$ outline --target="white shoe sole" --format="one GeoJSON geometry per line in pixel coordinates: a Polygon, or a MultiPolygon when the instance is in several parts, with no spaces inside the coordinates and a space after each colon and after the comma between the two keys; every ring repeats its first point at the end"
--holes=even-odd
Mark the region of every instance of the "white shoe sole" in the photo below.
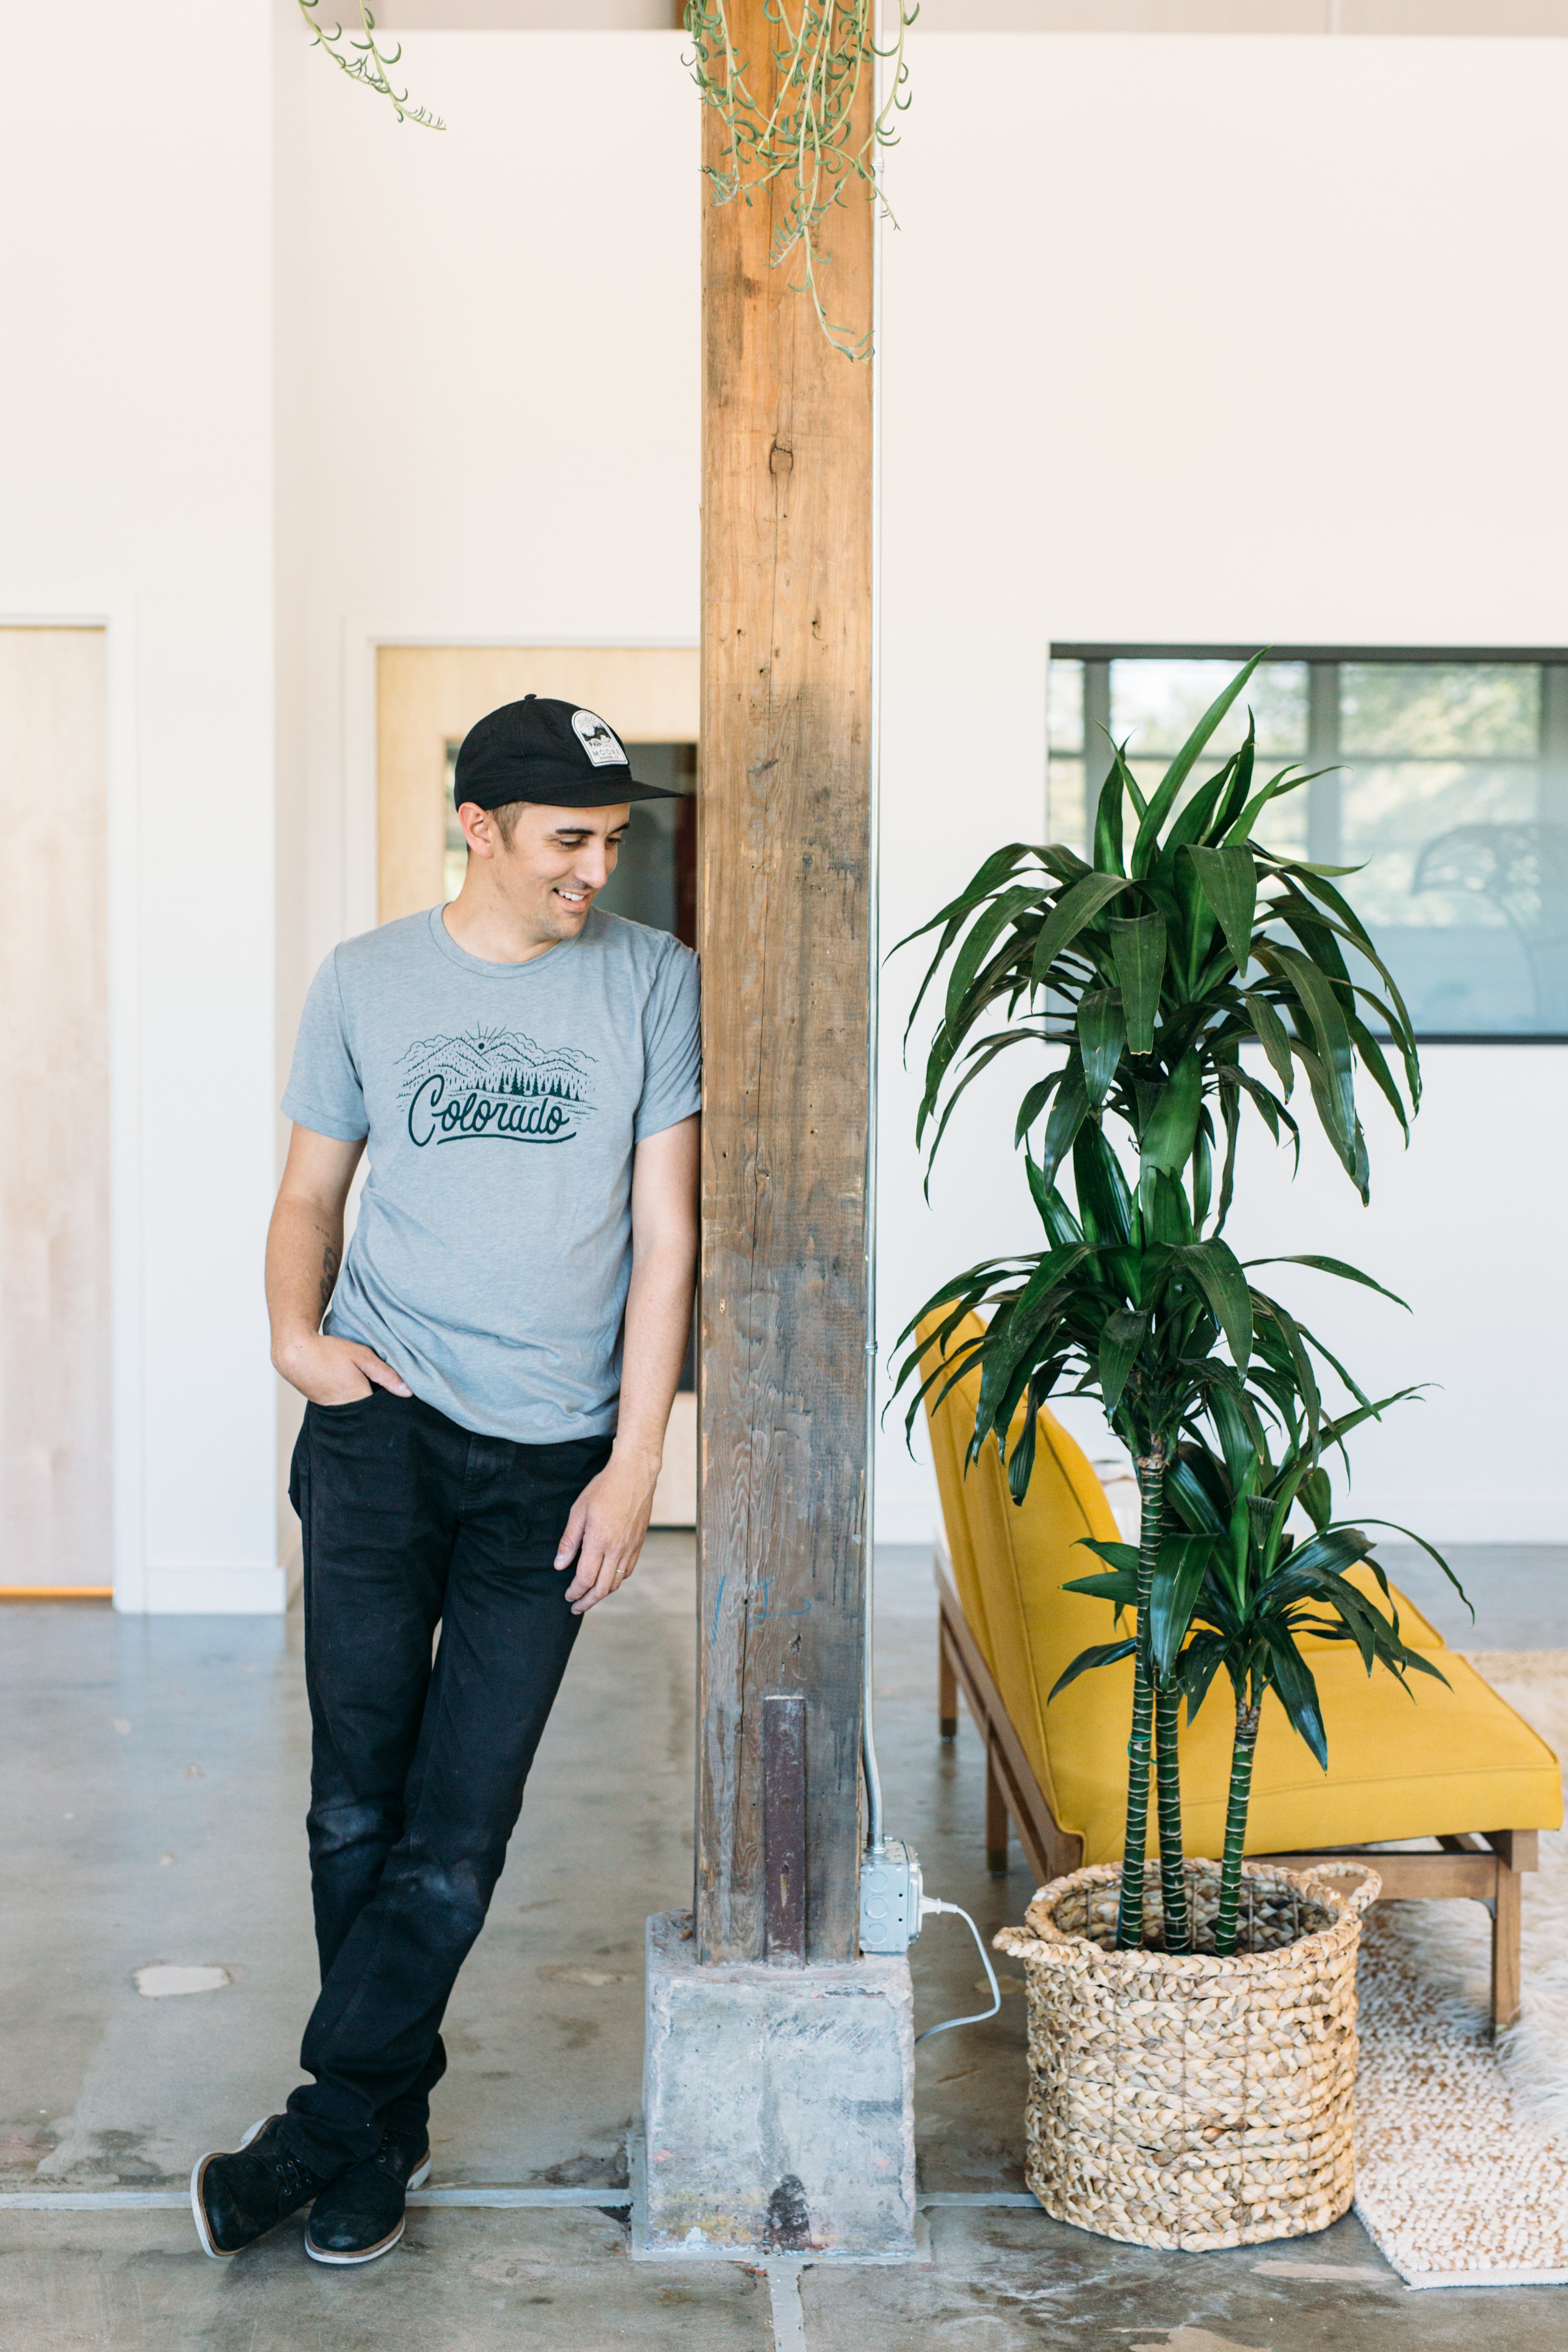
{"type": "MultiPolygon", "coordinates": [[[[341,2252],[319,2250],[310,2242],[308,2226],[303,2240],[306,2253],[313,2262],[328,2266],[353,2266],[362,2265],[379,2258],[393,2249],[405,2234],[406,2215],[401,2217],[395,2231],[373,2247],[351,2252],[341,2252]]],[[[407,2187],[411,2192],[423,2186],[429,2178],[431,2166],[428,2155],[410,2177],[407,2187]]]]}
{"type": "MultiPolygon", "coordinates": [[[[222,2260],[234,2258],[213,2243],[203,2208],[200,2193],[205,2167],[221,2155],[238,2151],[208,2151],[196,2159],[192,2171],[190,2190],[193,2217],[202,2251],[210,2258],[222,2260]]],[[[259,2119],[247,2129],[239,2142],[239,2149],[248,2147],[274,2117],[268,2115],[259,2119]]]]}

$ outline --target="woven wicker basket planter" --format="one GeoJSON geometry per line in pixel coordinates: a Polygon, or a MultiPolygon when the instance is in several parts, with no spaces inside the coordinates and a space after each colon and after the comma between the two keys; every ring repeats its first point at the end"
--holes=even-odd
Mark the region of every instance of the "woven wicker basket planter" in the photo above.
{"type": "MultiPolygon", "coordinates": [[[[1345,1864],[1362,1883],[1351,1892],[1326,1883],[1333,1865],[1303,1872],[1245,1864],[1238,1952],[1222,1959],[1212,1949],[1219,1868],[1203,1862],[1186,1865],[1196,1953],[1113,1950],[1120,1866],[1087,1867],[1040,1890],[1026,1913],[1027,1927],[1001,1931],[995,1946],[1026,1962],[1028,2007],[1027,2183],[1050,2215],[1115,2240],[1153,2247],[1205,2252],[1322,2231],[1348,2210],[1353,2194],[1353,2093],[1357,2054],[1355,1976],[1361,1913],[1380,1890],[1373,1874],[1345,1864]]],[[[1150,1863],[1148,1916],[1159,1924],[1159,1865],[1150,1863]]]]}

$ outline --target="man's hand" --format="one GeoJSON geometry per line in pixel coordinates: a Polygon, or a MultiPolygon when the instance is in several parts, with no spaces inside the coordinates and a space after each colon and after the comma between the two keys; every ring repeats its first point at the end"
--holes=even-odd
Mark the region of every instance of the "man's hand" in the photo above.
{"type": "Polygon", "coordinates": [[[660,1465],[658,1458],[637,1452],[623,1455],[618,1447],[604,1468],[585,1487],[574,1504],[553,1563],[558,1570],[577,1565],[565,1596],[574,1614],[581,1615],[614,1592],[635,1570],[647,1532],[660,1465]]]}
{"type": "Polygon", "coordinates": [[[560,1570],[577,1563],[565,1597],[578,1616],[614,1592],[635,1570],[647,1529],[668,1423],[690,1326],[697,1239],[698,1118],[694,1116],[637,1143],[633,1165],[632,1206],[633,1262],[626,1312],[617,1433],[611,1459],[574,1504],[553,1563],[560,1570]]]}
{"type": "Polygon", "coordinates": [[[366,1345],[303,1330],[276,1346],[272,1359],[279,1372],[310,1402],[325,1406],[354,1402],[368,1395],[373,1386],[381,1386],[398,1397],[407,1398],[413,1393],[399,1375],[366,1345]]]}

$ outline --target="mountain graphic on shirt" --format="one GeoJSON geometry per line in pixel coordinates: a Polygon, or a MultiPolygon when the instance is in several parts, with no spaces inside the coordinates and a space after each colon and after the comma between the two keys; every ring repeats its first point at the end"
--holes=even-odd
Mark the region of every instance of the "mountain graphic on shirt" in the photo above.
{"type": "Polygon", "coordinates": [[[437,1076],[444,1080],[448,1094],[479,1093],[510,1098],[551,1099],[588,1110],[593,1108],[588,1075],[594,1057],[571,1047],[543,1048],[521,1031],[479,1026],[461,1036],[438,1036],[415,1042],[402,1057],[405,1074],[399,1090],[401,1098],[410,1098],[437,1076]]]}

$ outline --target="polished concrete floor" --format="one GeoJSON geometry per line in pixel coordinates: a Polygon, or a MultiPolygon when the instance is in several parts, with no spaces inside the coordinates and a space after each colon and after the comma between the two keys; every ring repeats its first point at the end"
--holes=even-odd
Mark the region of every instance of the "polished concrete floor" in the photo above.
{"type": "MultiPolygon", "coordinates": [[[[1121,2249],[1018,2208],[935,2208],[927,2264],[766,2276],[738,2265],[651,2265],[629,2262],[624,2149],[639,2095],[642,1920],[689,1896],[693,1649],[689,1539],[664,1536],[618,1601],[591,1616],[542,1752],[507,1874],[448,2014],[451,2068],[434,2116],[435,2181],[603,2189],[605,2201],[562,2210],[421,2210],[398,2253],[362,2273],[325,2273],[306,2262],[292,2227],[230,2265],[203,2259],[178,2210],[0,2211],[0,2343],[65,2352],[358,2352],[407,2338],[429,2352],[805,2345],[814,2352],[950,2346],[999,2352],[1065,2341],[1325,2352],[1359,2345],[1543,2347],[1568,2341],[1568,2296],[1551,2289],[1410,2294],[1352,2221],[1291,2247],[1186,2258],[1121,2249]]],[[[6,1804],[0,1811],[0,2189],[175,2189],[199,2148],[226,2143],[288,2093],[313,1978],[302,1828],[307,1748],[298,1620],[136,1620],[58,1605],[9,1608],[0,1619],[0,1735],[6,1804]],[[137,1991],[135,1972],[157,1964],[226,1970],[221,1989],[154,2000],[137,1991]]],[[[934,1738],[933,1612],[926,1556],[895,1549],[880,1560],[877,1688],[889,1829],[920,1847],[930,1891],[970,1908],[984,1934],[1020,1914],[1031,1890],[1021,1864],[1003,1881],[985,1874],[981,1759],[966,1722],[954,1750],[934,1738]]],[[[983,2193],[1020,2189],[1024,2001],[1010,1967],[999,2019],[931,2041],[921,2053],[917,2138],[926,2191],[983,2193]]],[[[1476,1646],[1568,1646],[1568,1563],[1560,1553],[1459,1558],[1479,1613],[1447,1629],[1476,1646]]],[[[916,1947],[917,2025],[981,2005],[982,1969],[962,1921],[939,1918],[916,1947]]]]}

